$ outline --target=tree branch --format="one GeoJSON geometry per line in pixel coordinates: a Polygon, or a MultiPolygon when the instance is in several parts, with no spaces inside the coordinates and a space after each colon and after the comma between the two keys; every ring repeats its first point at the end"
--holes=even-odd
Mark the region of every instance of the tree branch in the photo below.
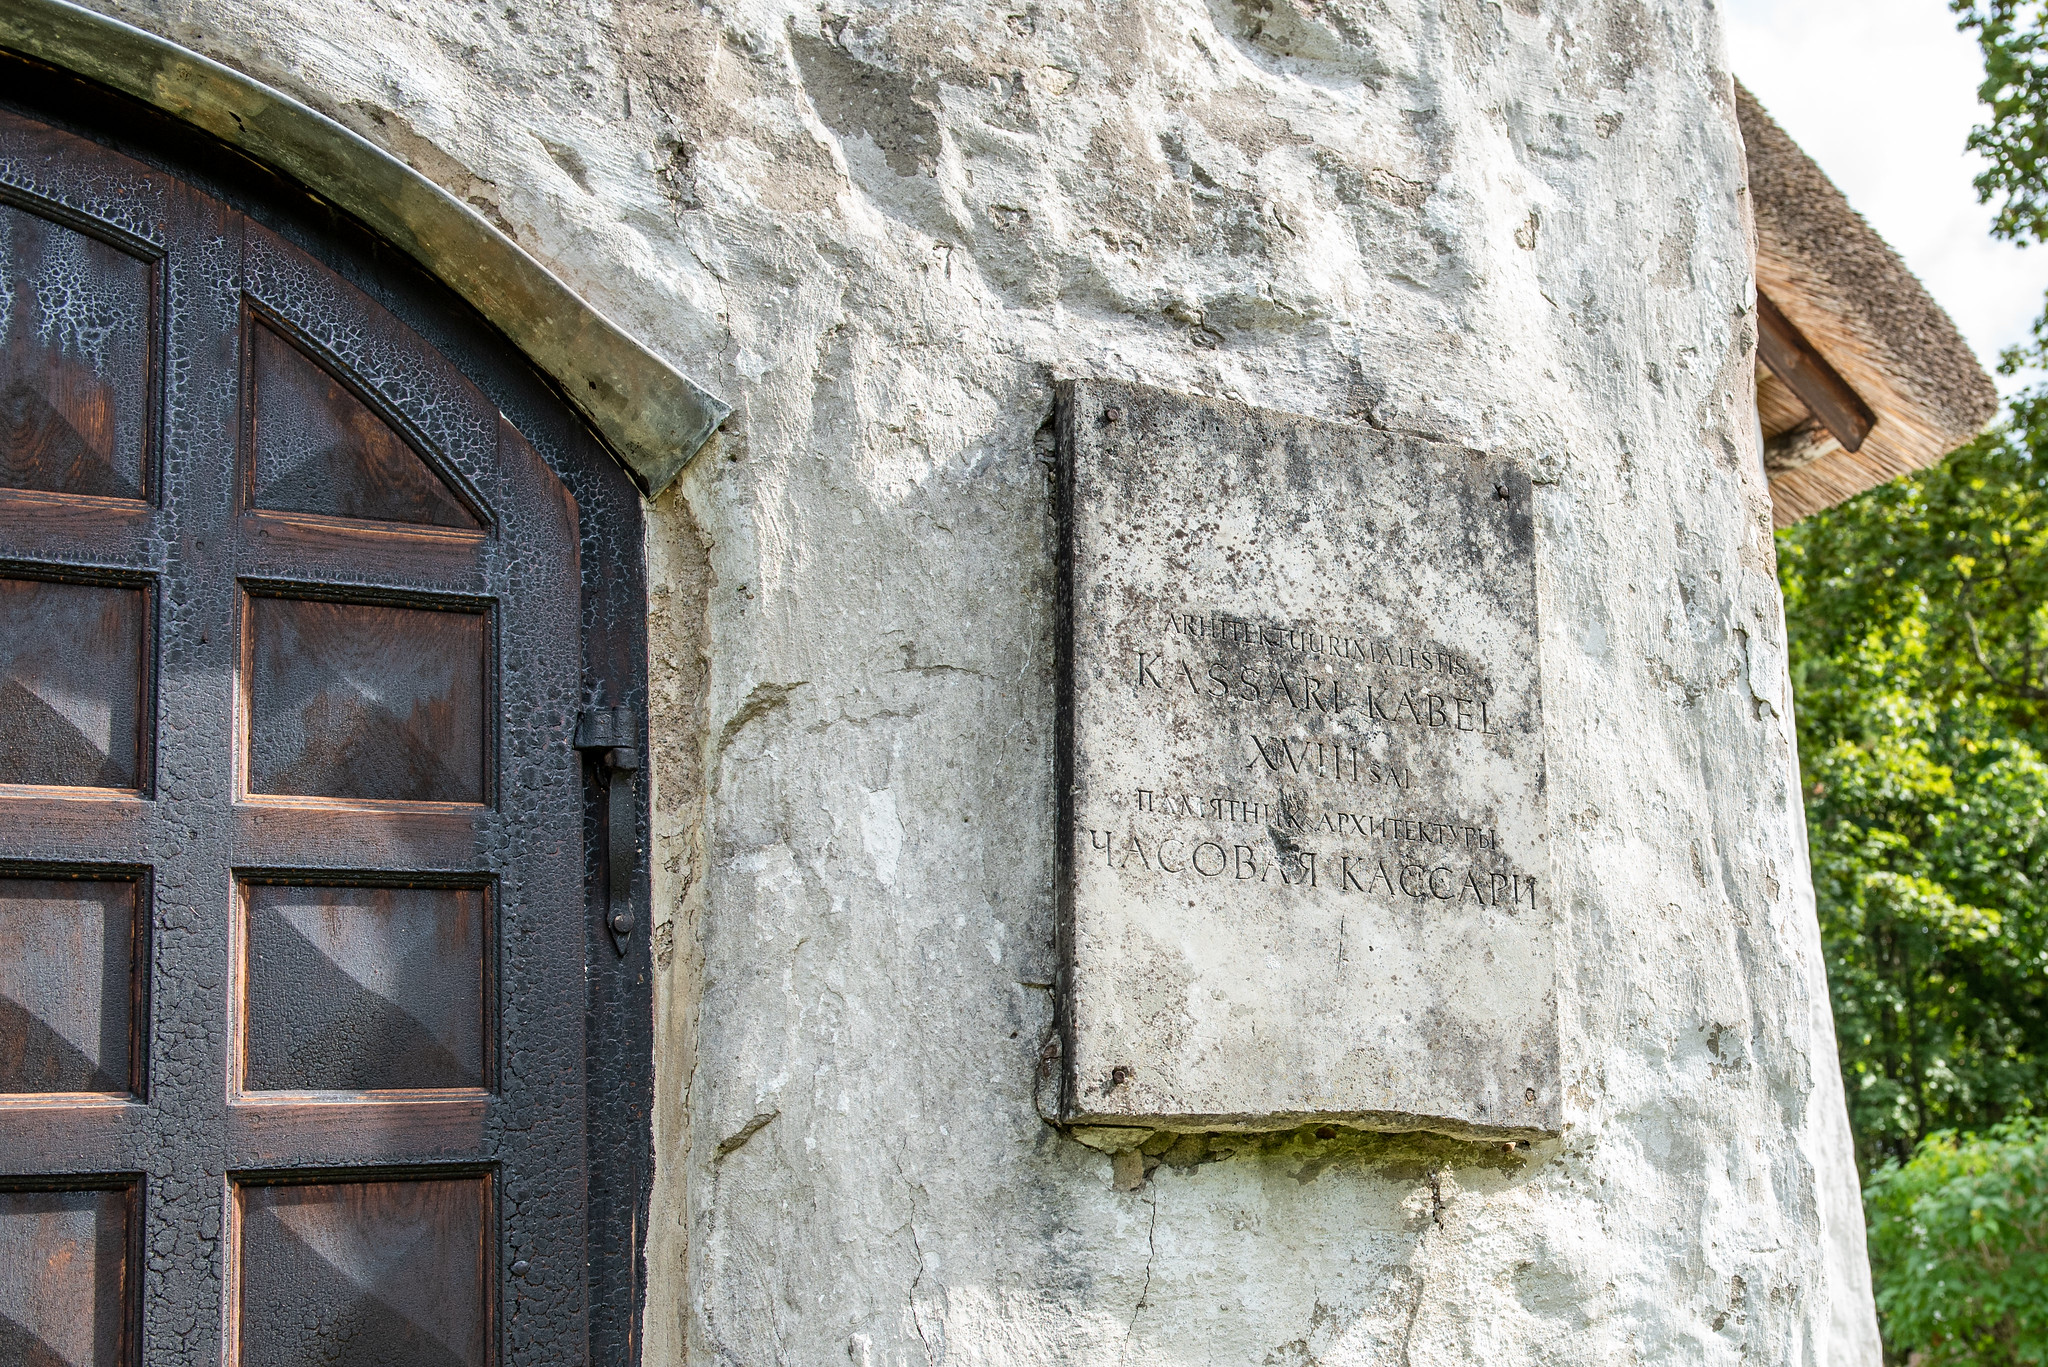
{"type": "Polygon", "coordinates": [[[1969,634],[1972,652],[1977,662],[1994,686],[2012,696],[2034,701],[2048,701],[2048,689],[2030,682],[2012,682],[2002,679],[1987,657],[1975,616],[1966,610],[1963,615],[1969,634]]]}

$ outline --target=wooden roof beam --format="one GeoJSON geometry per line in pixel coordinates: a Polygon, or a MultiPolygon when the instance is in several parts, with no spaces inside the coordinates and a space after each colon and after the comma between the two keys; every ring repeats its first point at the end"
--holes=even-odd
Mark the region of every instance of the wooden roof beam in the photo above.
{"type": "Polygon", "coordinates": [[[1762,360],[1848,452],[1856,452],[1877,421],[1872,410],[1840,374],[1760,289],[1757,295],[1759,328],[1758,351],[1762,360]]]}

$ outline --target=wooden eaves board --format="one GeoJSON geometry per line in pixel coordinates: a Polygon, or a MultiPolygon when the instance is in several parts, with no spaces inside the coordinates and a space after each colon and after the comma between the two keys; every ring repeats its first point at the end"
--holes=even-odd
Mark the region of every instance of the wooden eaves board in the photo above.
{"type": "Polygon", "coordinates": [[[1760,367],[1758,402],[1765,433],[1776,524],[1784,526],[1901,475],[1932,465],[1982,431],[1997,411],[1997,389],[1944,311],[1820,170],[1738,83],[1738,114],[1747,147],[1750,189],[1757,231],[1756,287],[1867,406],[1875,420],[1855,451],[1821,433],[1819,441],[1786,441],[1811,413],[1781,378],[1760,367]]]}

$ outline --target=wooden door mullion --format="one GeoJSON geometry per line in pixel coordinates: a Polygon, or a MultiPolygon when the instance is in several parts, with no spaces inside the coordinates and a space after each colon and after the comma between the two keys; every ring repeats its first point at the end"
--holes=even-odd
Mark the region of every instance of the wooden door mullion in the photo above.
{"type": "Polygon", "coordinates": [[[181,185],[173,193],[165,274],[167,364],[159,505],[162,552],[157,611],[156,756],[152,830],[154,992],[149,1101],[154,1140],[143,1193],[143,1239],[151,1254],[142,1272],[142,1367],[218,1361],[218,1311],[196,1316],[195,1306],[220,1306],[225,1272],[223,1229],[226,1156],[220,1135],[226,1105],[224,1011],[229,974],[228,913],[232,899],[231,846],[222,816],[231,801],[235,619],[228,557],[237,406],[234,331],[239,309],[241,220],[181,185]]]}

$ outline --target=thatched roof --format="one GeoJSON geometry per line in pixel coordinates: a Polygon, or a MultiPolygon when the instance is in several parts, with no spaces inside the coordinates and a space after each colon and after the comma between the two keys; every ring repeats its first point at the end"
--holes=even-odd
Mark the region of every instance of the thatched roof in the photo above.
{"type": "Polygon", "coordinates": [[[1949,317],[1816,165],[1738,82],[1736,92],[1758,240],[1756,266],[1758,291],[1784,319],[1760,353],[1780,357],[1776,369],[1760,364],[1758,397],[1777,524],[1782,526],[1906,473],[1931,465],[1981,431],[1997,411],[1998,392],[1949,317]],[[1867,425],[1842,417],[1830,394],[1855,408],[1859,399],[1867,425]],[[1803,354],[1808,364],[1798,376],[1778,374],[1792,353],[1803,354]]]}

